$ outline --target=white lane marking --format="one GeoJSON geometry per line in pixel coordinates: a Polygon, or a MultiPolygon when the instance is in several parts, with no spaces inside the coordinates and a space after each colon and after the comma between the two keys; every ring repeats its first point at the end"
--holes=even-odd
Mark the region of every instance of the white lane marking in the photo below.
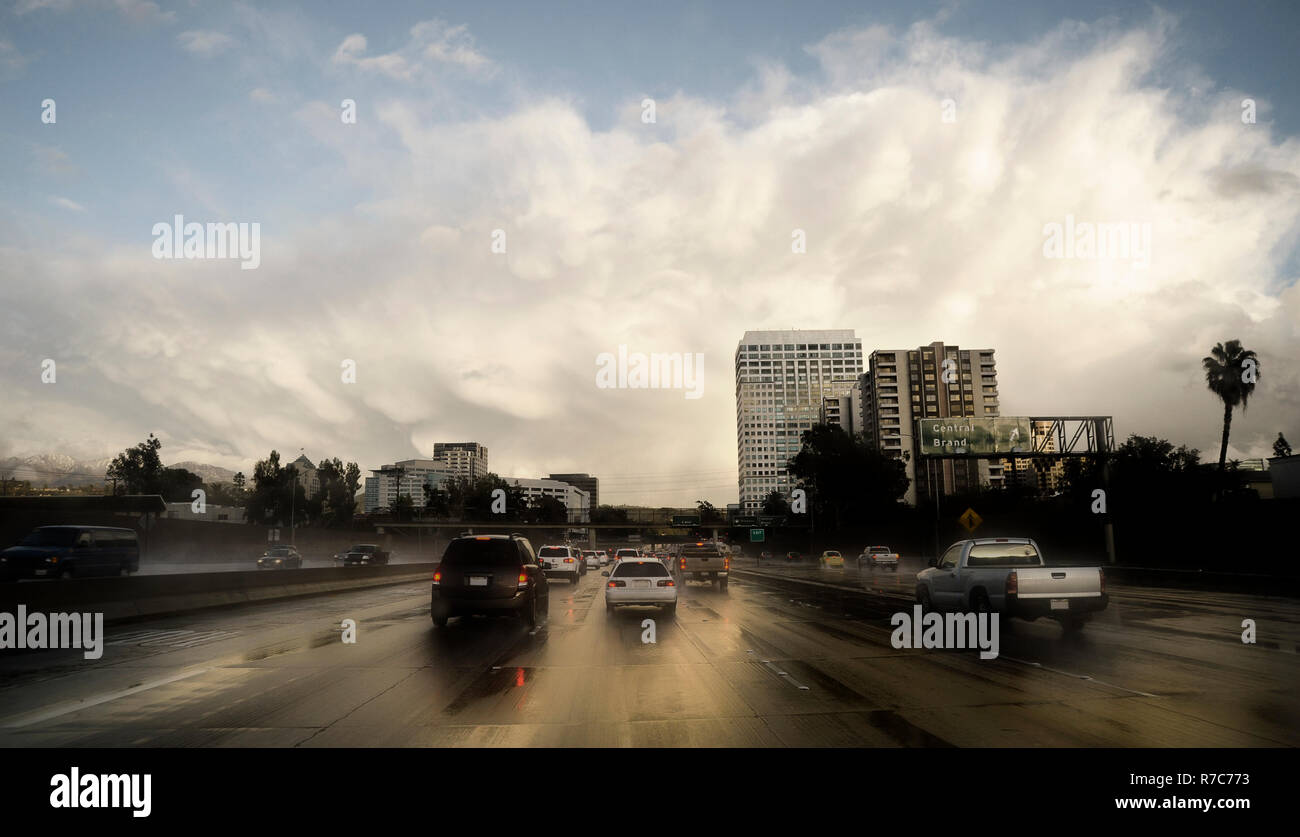
{"type": "Polygon", "coordinates": [[[109,694],[81,701],[75,704],[20,718],[0,725],[4,728],[21,728],[96,706],[118,699],[212,671],[210,667],[175,675],[109,694]]]}
{"type": "Polygon", "coordinates": [[[1078,674],[1042,665],[1038,662],[1022,660],[1002,655],[1001,658],[1009,661],[1026,665],[1065,676],[1088,681],[1104,686],[1142,696],[1156,698],[1158,695],[1136,690],[1099,680],[1089,675],[1078,674]]]}
{"type": "Polygon", "coordinates": [[[763,665],[779,677],[783,678],[792,685],[801,690],[809,691],[809,687],[800,683],[791,676],[786,671],[782,670],[770,661],[766,660],[762,660],[763,665]]]}

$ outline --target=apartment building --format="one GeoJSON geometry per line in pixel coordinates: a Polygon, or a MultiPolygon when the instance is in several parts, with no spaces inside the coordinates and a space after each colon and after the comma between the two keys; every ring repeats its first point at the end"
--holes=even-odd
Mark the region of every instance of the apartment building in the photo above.
{"type": "Polygon", "coordinates": [[[587,493],[590,499],[590,506],[595,509],[598,505],[599,487],[599,479],[584,473],[574,473],[570,474],[549,474],[548,479],[567,483],[587,493]]]}
{"type": "Polygon", "coordinates": [[[455,476],[464,477],[472,481],[488,475],[488,448],[475,442],[463,442],[449,443],[435,442],[433,459],[441,463],[446,471],[455,476]]]}
{"type": "Polygon", "coordinates": [[[779,330],[747,331],[736,348],[735,369],[739,504],[744,513],[757,513],[767,495],[774,490],[788,496],[795,482],[787,468],[788,460],[799,451],[801,434],[821,420],[825,399],[847,396],[863,372],[862,344],[851,329],[779,330]]]}
{"type": "Polygon", "coordinates": [[[965,349],[936,342],[914,349],[876,350],[870,354],[867,371],[860,378],[862,410],[861,426],[868,443],[887,455],[904,459],[910,483],[905,501],[914,505],[918,498],[969,491],[981,486],[1001,487],[1004,469],[998,460],[918,460],[918,441],[914,436],[915,420],[927,418],[999,416],[996,366],[993,349],[965,349]]]}

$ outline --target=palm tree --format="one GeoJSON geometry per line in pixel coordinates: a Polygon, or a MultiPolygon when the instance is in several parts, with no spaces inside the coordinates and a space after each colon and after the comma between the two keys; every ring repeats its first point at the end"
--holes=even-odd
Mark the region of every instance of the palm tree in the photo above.
{"type": "Polygon", "coordinates": [[[1207,387],[1224,402],[1224,415],[1219,466],[1219,472],[1224,471],[1233,409],[1239,404],[1245,411],[1250,396],[1260,375],[1258,360],[1254,351],[1244,349],[1239,341],[1234,339],[1225,343],[1216,344],[1210,355],[1202,360],[1207,387]]]}

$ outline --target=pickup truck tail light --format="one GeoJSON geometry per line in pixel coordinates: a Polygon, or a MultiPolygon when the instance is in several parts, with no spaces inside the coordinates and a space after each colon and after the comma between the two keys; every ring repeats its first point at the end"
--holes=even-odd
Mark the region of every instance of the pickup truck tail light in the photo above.
{"type": "Polygon", "coordinates": [[[724,560],[724,570],[728,570],[729,568],[729,557],[725,557],[724,560]]]}
{"type": "Polygon", "coordinates": [[[1104,568],[1099,568],[1100,593],[1106,593],[1106,579],[1104,571],[1104,568]]]}
{"type": "Polygon", "coordinates": [[[686,568],[686,562],[684,558],[683,557],[680,561],[680,569],[685,570],[686,568]]]}
{"type": "Polygon", "coordinates": [[[1009,595],[1018,595],[1018,577],[1016,571],[1011,571],[1006,578],[1006,594],[1009,595]]]}

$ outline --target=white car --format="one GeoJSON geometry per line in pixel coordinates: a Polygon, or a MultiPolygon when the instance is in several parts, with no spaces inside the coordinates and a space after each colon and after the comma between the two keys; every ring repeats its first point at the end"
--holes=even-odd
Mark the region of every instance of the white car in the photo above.
{"type": "Polygon", "coordinates": [[[634,548],[623,548],[616,551],[615,560],[615,565],[624,560],[640,560],[642,557],[638,549],[634,548]]]}
{"type": "Polygon", "coordinates": [[[633,559],[626,557],[615,564],[612,570],[603,571],[602,575],[608,578],[605,586],[606,612],[611,613],[619,606],[659,606],[666,616],[675,615],[678,595],[678,589],[669,571],[660,560],[649,558],[633,559]]]}
{"type": "Polygon", "coordinates": [[[575,586],[579,583],[581,575],[585,570],[585,561],[578,550],[564,545],[547,545],[541,547],[537,553],[538,561],[546,577],[561,575],[567,577],[575,586]]]}
{"type": "Polygon", "coordinates": [[[601,553],[594,550],[583,550],[582,554],[585,560],[588,569],[597,569],[602,566],[601,559],[601,553]]]}

